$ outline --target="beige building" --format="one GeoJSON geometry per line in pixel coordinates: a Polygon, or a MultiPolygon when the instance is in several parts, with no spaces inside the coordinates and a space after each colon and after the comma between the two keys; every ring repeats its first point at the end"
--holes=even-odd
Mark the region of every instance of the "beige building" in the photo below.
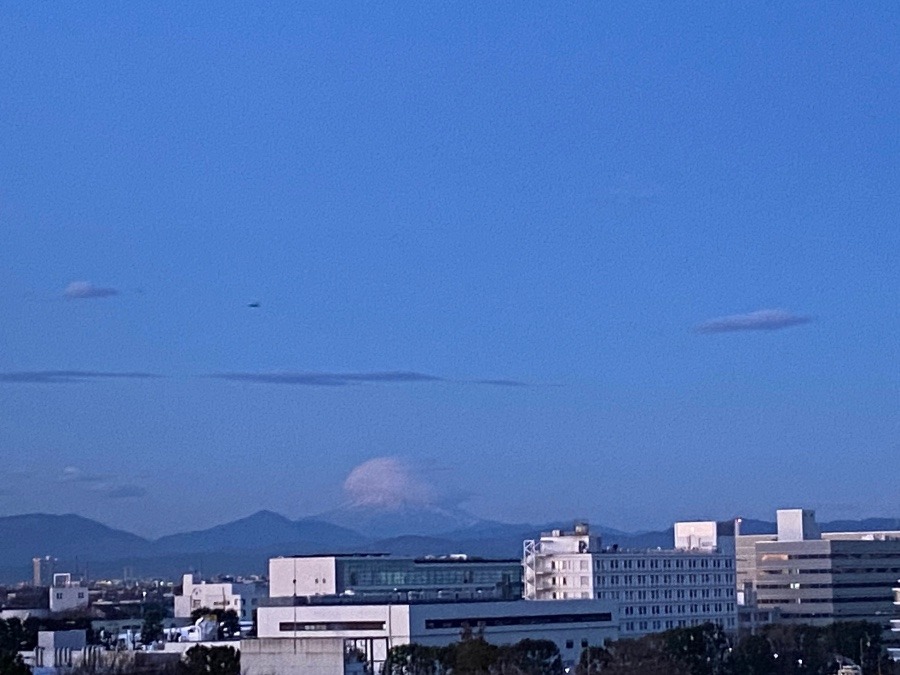
{"type": "Polygon", "coordinates": [[[739,599],[745,605],[779,610],[779,621],[820,625],[836,621],[873,621],[889,630],[894,600],[892,589],[900,575],[900,531],[820,533],[812,510],[784,509],[777,512],[778,533],[773,535],[738,535],[736,544],[737,576],[739,599]]]}

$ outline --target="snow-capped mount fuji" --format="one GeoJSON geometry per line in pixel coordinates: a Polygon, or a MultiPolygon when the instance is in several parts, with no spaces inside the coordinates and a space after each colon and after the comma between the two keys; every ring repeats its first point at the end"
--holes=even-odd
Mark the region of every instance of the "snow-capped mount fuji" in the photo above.
{"type": "Polygon", "coordinates": [[[419,503],[402,502],[391,504],[350,503],[337,509],[315,516],[314,520],[326,522],[361,533],[365,536],[375,538],[391,537],[403,535],[433,536],[470,528],[486,522],[459,508],[419,503]]]}
{"type": "Polygon", "coordinates": [[[396,457],[376,457],[360,464],[349,473],[343,485],[346,502],[337,509],[315,516],[314,519],[327,522],[356,531],[365,536],[376,538],[408,535],[431,536],[468,528],[483,521],[458,507],[459,499],[455,500],[416,471],[406,462],[396,457]]]}

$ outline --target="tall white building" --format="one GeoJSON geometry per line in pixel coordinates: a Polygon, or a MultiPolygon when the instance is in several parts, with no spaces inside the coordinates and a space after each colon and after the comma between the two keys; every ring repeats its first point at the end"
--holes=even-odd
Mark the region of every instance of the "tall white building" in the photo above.
{"type": "Polygon", "coordinates": [[[192,612],[202,608],[227,610],[234,610],[241,621],[250,621],[253,617],[253,612],[257,607],[260,599],[267,597],[267,589],[264,584],[252,582],[235,582],[209,583],[198,580],[194,574],[184,574],[182,594],[174,596],[174,615],[177,619],[190,617],[192,612]]]}
{"type": "Polygon", "coordinates": [[[539,541],[528,540],[524,544],[524,568],[525,598],[535,600],[599,599],[617,602],[620,607],[620,633],[622,637],[633,637],[659,631],[711,622],[731,631],[737,628],[735,589],[734,531],[731,523],[697,522],[677,523],[675,529],[676,549],[620,550],[616,547],[603,549],[600,537],[592,536],[587,524],[577,524],[573,533],[556,530],[542,534],[539,541]]]}

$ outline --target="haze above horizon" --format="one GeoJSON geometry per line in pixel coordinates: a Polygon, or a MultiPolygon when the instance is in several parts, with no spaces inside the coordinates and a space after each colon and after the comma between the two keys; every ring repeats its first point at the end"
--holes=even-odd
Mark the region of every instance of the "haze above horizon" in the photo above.
{"type": "Polygon", "coordinates": [[[821,520],[900,515],[896,468],[900,434],[900,169],[900,5],[809,3],[763,7],[518,3],[514,10],[475,3],[369,6],[317,2],[203,6],[167,1],[133,6],[4,3],[0,8],[0,125],[0,451],[3,455],[0,514],[73,512],[146,536],[209,527],[266,508],[295,519],[349,505],[462,509],[487,520],[537,523],[582,516],[622,530],[666,528],[672,521],[742,516],[770,520],[779,507],[815,507],[821,520]]]}

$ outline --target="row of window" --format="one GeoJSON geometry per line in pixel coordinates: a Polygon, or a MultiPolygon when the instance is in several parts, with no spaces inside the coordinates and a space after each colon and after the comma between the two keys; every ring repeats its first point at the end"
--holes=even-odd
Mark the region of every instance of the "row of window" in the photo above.
{"type": "Polygon", "coordinates": [[[806,589],[819,588],[844,589],[867,588],[886,588],[887,584],[881,581],[876,582],[856,582],[834,583],[802,583],[798,582],[784,583],[758,583],[756,588],[763,589],[791,589],[796,590],[802,588],[806,589]]]}
{"type": "Polygon", "coordinates": [[[734,603],[703,603],[701,604],[657,605],[645,606],[647,605],[633,606],[629,605],[624,607],[623,612],[625,616],[636,615],[642,616],[645,615],[696,614],[700,612],[707,614],[714,612],[718,614],[725,612],[734,613],[734,603]]]}
{"type": "Polygon", "coordinates": [[[857,574],[888,574],[892,576],[900,575],[900,566],[896,567],[872,568],[768,568],[759,568],[757,572],[761,575],[807,574],[823,574],[834,575],[857,574]]]}
{"type": "MultiPolygon", "coordinates": [[[[668,630],[678,627],[679,628],[690,626],[698,626],[708,621],[708,619],[700,618],[693,618],[693,619],[638,621],[627,621],[622,624],[622,632],[628,633],[668,630]]],[[[736,627],[736,620],[730,616],[723,622],[725,628],[730,629],[736,627]]]]}
{"type": "MultiPolygon", "coordinates": [[[[674,584],[680,587],[687,585],[702,585],[706,587],[712,584],[723,585],[730,587],[734,586],[734,576],[729,574],[692,574],[688,575],[681,574],[677,575],[622,575],[596,576],[593,583],[598,587],[627,586],[658,586],[662,584],[670,585],[674,584]]],[[[587,576],[574,577],[562,576],[553,576],[549,578],[550,586],[576,586],[587,587],[591,585],[591,578],[587,576]]]]}
{"type": "Polygon", "coordinates": [[[889,601],[891,598],[881,597],[850,597],[846,598],[829,596],[824,598],[783,598],[767,599],[761,598],[757,601],[759,605],[774,605],[790,603],[793,604],[824,604],[868,603],[872,602],[879,603],[889,601]]]}
{"type": "MultiPolygon", "coordinates": [[[[731,558],[723,556],[684,559],[676,558],[651,559],[641,558],[636,559],[619,557],[594,559],[594,569],[598,571],[604,570],[657,569],[729,569],[733,567],[731,558]]],[[[590,564],[588,559],[572,560],[563,559],[555,560],[549,562],[550,571],[563,570],[575,570],[577,561],[577,570],[586,571],[590,569],[590,564]]]]}

